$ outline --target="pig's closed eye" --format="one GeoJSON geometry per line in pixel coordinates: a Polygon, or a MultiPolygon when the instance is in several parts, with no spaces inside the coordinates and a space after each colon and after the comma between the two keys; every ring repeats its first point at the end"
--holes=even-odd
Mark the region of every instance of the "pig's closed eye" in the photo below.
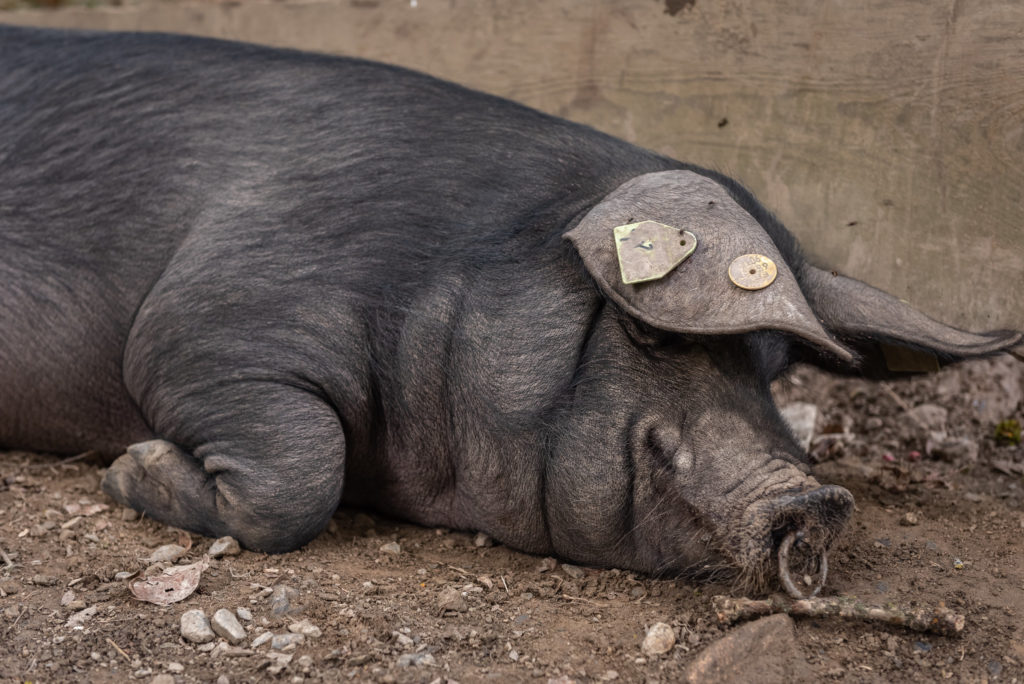
{"type": "Polygon", "coordinates": [[[674,420],[670,423],[661,423],[653,425],[647,430],[645,438],[645,447],[658,467],[668,470],[674,470],[681,465],[688,467],[686,460],[681,464],[676,461],[682,447],[681,430],[684,419],[681,415],[678,420],[674,420]]]}

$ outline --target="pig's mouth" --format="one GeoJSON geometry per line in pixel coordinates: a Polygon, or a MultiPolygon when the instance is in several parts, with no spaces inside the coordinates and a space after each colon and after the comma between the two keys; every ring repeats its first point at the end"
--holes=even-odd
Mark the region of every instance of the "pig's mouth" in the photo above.
{"type": "Polygon", "coordinates": [[[759,500],[748,506],[741,516],[737,528],[725,541],[723,551],[737,565],[736,588],[746,593],[764,594],[778,582],[794,599],[817,595],[827,579],[827,552],[844,528],[853,510],[853,497],[845,488],[831,485],[781,495],[774,498],[759,500]]]}

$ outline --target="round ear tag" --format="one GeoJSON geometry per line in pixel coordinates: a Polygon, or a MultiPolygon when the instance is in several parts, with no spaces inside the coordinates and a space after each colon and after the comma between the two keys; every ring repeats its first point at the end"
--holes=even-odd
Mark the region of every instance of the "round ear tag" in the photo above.
{"type": "Polygon", "coordinates": [[[734,259],[728,268],[728,275],[733,284],[745,290],[758,290],[769,286],[775,279],[777,275],[777,268],[775,263],[768,257],[758,254],[746,254],[734,259]]]}

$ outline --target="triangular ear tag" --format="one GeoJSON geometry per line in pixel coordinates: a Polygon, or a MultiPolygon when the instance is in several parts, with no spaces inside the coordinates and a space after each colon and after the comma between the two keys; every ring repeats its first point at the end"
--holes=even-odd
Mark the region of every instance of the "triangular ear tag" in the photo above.
{"type": "Polygon", "coordinates": [[[692,233],[653,221],[643,221],[638,223],[616,226],[613,231],[622,282],[627,285],[657,280],[663,278],[692,254],[697,247],[697,239],[692,233]]]}

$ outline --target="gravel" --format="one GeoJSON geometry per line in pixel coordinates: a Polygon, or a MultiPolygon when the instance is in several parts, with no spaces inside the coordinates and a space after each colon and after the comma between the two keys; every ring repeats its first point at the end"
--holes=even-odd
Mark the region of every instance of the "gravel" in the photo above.
{"type": "Polygon", "coordinates": [[[185,612],[181,615],[180,622],[180,632],[183,638],[193,643],[200,644],[209,642],[214,640],[216,636],[211,627],[210,622],[202,609],[193,609],[185,612]]]}

